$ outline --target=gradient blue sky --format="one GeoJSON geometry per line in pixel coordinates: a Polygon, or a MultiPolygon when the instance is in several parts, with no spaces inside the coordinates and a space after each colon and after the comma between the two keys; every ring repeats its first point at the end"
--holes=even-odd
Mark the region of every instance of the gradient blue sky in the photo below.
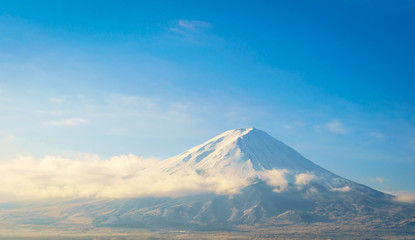
{"type": "Polygon", "coordinates": [[[314,162],[342,176],[384,191],[415,191],[415,5],[415,1],[370,1],[336,0],[330,1],[122,1],[2,1],[0,7],[0,160],[6,161],[21,155],[42,156],[46,155],[75,156],[82,153],[97,154],[103,157],[131,153],[140,156],[166,158],[177,154],[229,129],[255,126],[289,145],[314,162]]]}

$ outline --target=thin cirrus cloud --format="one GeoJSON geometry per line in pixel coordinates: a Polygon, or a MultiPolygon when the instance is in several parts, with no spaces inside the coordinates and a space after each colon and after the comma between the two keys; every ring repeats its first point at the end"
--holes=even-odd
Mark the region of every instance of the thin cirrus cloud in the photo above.
{"type": "Polygon", "coordinates": [[[336,120],[333,121],[325,124],[325,125],[328,131],[332,133],[339,134],[346,134],[347,132],[346,128],[343,125],[340,121],[336,120]]]}
{"type": "Polygon", "coordinates": [[[194,32],[200,32],[205,30],[211,27],[212,26],[210,23],[202,21],[190,20],[181,19],[176,22],[174,26],[169,29],[171,31],[183,34],[185,33],[194,32]]]}
{"type": "Polygon", "coordinates": [[[348,131],[341,121],[337,120],[332,120],[334,121],[324,123],[324,124],[315,125],[314,128],[315,131],[320,132],[327,132],[335,134],[339,134],[343,135],[347,133],[348,131]]]}
{"type": "Polygon", "coordinates": [[[86,124],[88,121],[86,119],[80,118],[69,118],[58,121],[51,121],[47,123],[48,125],[55,126],[74,126],[86,124]]]}
{"type": "Polygon", "coordinates": [[[185,40],[189,43],[197,44],[204,43],[208,38],[211,42],[213,39],[218,40],[217,36],[208,33],[208,30],[213,26],[209,23],[204,21],[190,20],[181,19],[177,21],[169,28],[168,27],[168,32],[173,34],[172,36],[181,40],[185,40]]]}
{"type": "Polygon", "coordinates": [[[382,133],[378,132],[370,132],[369,135],[370,136],[374,138],[379,140],[383,140],[385,137],[386,136],[382,133]]]}

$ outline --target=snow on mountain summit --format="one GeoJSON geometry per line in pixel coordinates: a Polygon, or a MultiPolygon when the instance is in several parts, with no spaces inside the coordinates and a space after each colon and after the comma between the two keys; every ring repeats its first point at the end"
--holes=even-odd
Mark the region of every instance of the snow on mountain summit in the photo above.
{"type": "Polygon", "coordinates": [[[237,192],[241,187],[249,185],[256,179],[264,180],[267,184],[276,187],[274,191],[281,191],[287,188],[289,184],[296,186],[303,186],[313,181],[318,181],[328,189],[339,189],[345,187],[350,188],[354,183],[338,176],[313,163],[285,144],[269,135],[265,132],[254,128],[248,128],[244,129],[236,129],[227,131],[205,142],[174,157],[164,160],[159,167],[162,172],[177,176],[189,176],[197,174],[198,176],[203,177],[208,185],[223,185],[223,192],[237,192]]]}
{"type": "Polygon", "coordinates": [[[227,131],[199,145],[165,161],[162,168],[166,171],[173,172],[189,167],[196,170],[211,170],[215,169],[219,172],[230,166],[240,165],[239,167],[256,171],[261,171],[275,169],[284,169],[299,172],[328,172],[306,159],[293,149],[262,131],[255,128],[247,128],[245,129],[236,129],[227,131]]]}

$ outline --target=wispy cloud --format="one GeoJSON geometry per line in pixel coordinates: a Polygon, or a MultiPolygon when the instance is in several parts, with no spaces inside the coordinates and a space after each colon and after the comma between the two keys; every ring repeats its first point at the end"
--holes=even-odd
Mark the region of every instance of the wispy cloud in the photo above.
{"type": "Polygon", "coordinates": [[[385,135],[383,133],[377,132],[370,132],[369,135],[370,136],[376,139],[381,140],[385,138],[385,135]]]}
{"type": "Polygon", "coordinates": [[[176,22],[175,26],[170,28],[169,30],[175,32],[182,34],[188,34],[189,32],[193,32],[193,33],[197,32],[201,32],[206,30],[210,28],[211,26],[211,24],[207,22],[202,21],[190,20],[181,19],[176,22]]]}
{"type": "Polygon", "coordinates": [[[378,177],[375,179],[378,183],[383,184],[384,180],[384,178],[378,177]]]}
{"type": "Polygon", "coordinates": [[[66,102],[65,98],[59,97],[61,98],[55,97],[53,97],[49,99],[50,102],[56,104],[62,104],[66,102]]]}
{"type": "Polygon", "coordinates": [[[180,27],[195,31],[196,30],[204,29],[212,27],[211,26],[211,24],[207,22],[201,21],[197,21],[193,20],[191,21],[182,19],[178,21],[178,24],[180,27]]]}
{"type": "Polygon", "coordinates": [[[12,135],[9,135],[4,138],[5,142],[11,144],[15,143],[20,139],[16,136],[12,135]]]}
{"type": "Polygon", "coordinates": [[[123,128],[113,128],[109,129],[109,134],[114,135],[125,136],[129,134],[127,133],[129,133],[127,129],[123,128]]]}
{"type": "Polygon", "coordinates": [[[173,34],[173,36],[177,37],[180,39],[188,41],[194,43],[202,43],[206,41],[206,39],[210,39],[210,40],[214,39],[218,40],[217,38],[210,34],[208,34],[208,30],[213,26],[209,23],[204,21],[190,20],[183,19],[176,21],[169,29],[168,27],[168,31],[173,34]]]}
{"type": "Polygon", "coordinates": [[[333,188],[330,190],[334,191],[343,192],[347,192],[351,190],[352,189],[348,186],[345,186],[341,188],[333,188]]]}
{"type": "Polygon", "coordinates": [[[291,122],[282,126],[286,129],[294,129],[301,128],[305,126],[305,123],[302,121],[295,121],[291,122]]]}
{"type": "Polygon", "coordinates": [[[57,126],[73,126],[85,124],[87,123],[87,120],[82,118],[69,118],[58,121],[52,121],[48,122],[48,125],[57,126]]]}
{"type": "Polygon", "coordinates": [[[325,124],[325,126],[327,129],[329,131],[336,134],[346,134],[347,132],[346,128],[343,125],[340,121],[336,120],[333,121],[325,124]]]}
{"type": "Polygon", "coordinates": [[[108,100],[108,103],[112,106],[118,106],[122,105],[123,106],[147,108],[152,108],[156,107],[157,103],[158,102],[154,99],[146,97],[130,95],[118,94],[111,94],[108,100]]]}

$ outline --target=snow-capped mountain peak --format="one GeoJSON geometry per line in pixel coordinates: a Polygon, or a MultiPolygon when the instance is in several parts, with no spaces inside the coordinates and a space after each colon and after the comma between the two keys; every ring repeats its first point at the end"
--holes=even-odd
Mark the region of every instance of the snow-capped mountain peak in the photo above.
{"type": "Polygon", "coordinates": [[[248,185],[258,179],[264,180],[269,185],[276,187],[275,191],[281,191],[289,186],[298,187],[304,186],[312,181],[317,182],[328,190],[335,191],[349,190],[359,186],[355,183],[351,181],[338,176],[315,164],[307,159],[290,147],[278,140],[272,137],[265,132],[254,128],[229,130],[205,142],[174,157],[164,160],[159,167],[162,172],[177,176],[193,176],[197,175],[203,178],[207,185],[215,184],[223,184],[223,189],[216,192],[228,192],[232,193],[236,192],[241,188],[248,185]]]}
{"type": "Polygon", "coordinates": [[[297,172],[328,172],[302,156],[293,149],[262,131],[255,128],[247,128],[245,129],[235,129],[227,131],[191,149],[164,161],[162,167],[165,171],[172,172],[180,171],[181,169],[190,168],[197,170],[214,170],[221,172],[225,168],[232,166],[237,166],[241,169],[259,171],[275,169],[284,169],[297,172]]]}

